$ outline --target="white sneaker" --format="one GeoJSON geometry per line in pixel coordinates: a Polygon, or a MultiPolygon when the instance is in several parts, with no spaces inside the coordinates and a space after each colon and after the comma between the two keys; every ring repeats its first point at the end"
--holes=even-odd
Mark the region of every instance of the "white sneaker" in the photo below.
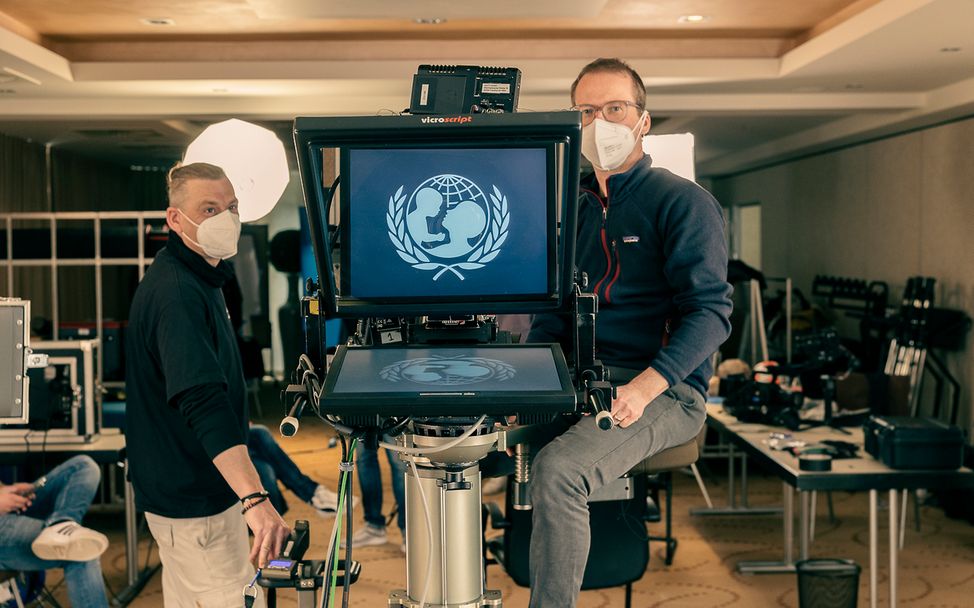
{"type": "MultiPolygon", "coordinates": [[[[337,510],[339,497],[337,493],[333,492],[323,485],[318,485],[309,503],[318,511],[319,515],[326,516],[333,516],[337,510]]],[[[353,509],[359,504],[359,498],[353,495],[352,500],[352,505],[353,509]]]]}
{"type": "Polygon", "coordinates": [[[31,545],[33,553],[41,559],[56,561],[74,561],[81,562],[93,560],[102,555],[109,545],[109,541],[105,535],[85,527],[73,521],[65,521],[46,527],[35,539],[31,545]]]}
{"type": "MultiPolygon", "coordinates": [[[[352,541],[353,548],[357,548],[369,546],[378,546],[388,544],[388,539],[386,529],[367,524],[353,534],[352,541]]],[[[341,548],[345,548],[346,544],[343,540],[341,548]]]]}

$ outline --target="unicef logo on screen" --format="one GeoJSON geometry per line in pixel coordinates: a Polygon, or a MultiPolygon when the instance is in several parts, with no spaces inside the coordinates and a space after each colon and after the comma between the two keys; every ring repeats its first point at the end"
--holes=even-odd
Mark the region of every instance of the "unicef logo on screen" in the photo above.
{"type": "Polygon", "coordinates": [[[431,386],[456,386],[473,384],[489,380],[504,381],[511,379],[516,373],[514,367],[503,361],[479,357],[461,356],[438,356],[434,357],[403,360],[383,368],[379,374],[382,379],[392,382],[408,381],[431,386]]]}
{"type": "Polygon", "coordinates": [[[473,181],[461,175],[444,174],[431,177],[420,183],[407,197],[404,184],[390,197],[387,218],[388,235],[400,258],[417,270],[436,271],[431,278],[437,280],[448,271],[461,280],[465,278],[461,271],[470,271],[483,268],[497,257],[507,237],[510,217],[507,198],[494,186],[488,195],[473,181]]]}

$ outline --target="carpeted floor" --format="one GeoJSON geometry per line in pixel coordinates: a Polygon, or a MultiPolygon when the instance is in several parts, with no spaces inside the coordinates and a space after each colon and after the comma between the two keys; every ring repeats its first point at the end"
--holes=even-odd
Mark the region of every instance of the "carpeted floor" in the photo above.
{"type": "MultiPolygon", "coordinates": [[[[661,543],[651,545],[652,559],[645,576],[634,586],[634,607],[792,607],[798,605],[795,575],[741,576],[733,570],[738,560],[781,559],[781,516],[690,517],[687,510],[704,502],[691,476],[675,475],[674,528],[680,544],[673,566],[664,566],[661,543]]],[[[974,526],[946,518],[941,510],[925,505],[921,510],[922,532],[914,530],[911,507],[905,549],[900,555],[900,605],[945,608],[974,606],[974,526]]],[[[868,570],[867,493],[841,494],[833,495],[837,520],[829,524],[824,498],[818,503],[817,534],[812,550],[812,556],[850,558],[864,566],[860,583],[859,606],[868,606],[868,570]]],[[[349,599],[349,606],[384,606],[390,590],[405,587],[405,562],[399,547],[399,533],[392,525],[387,546],[358,549],[353,556],[364,564],[362,574],[349,599]]],[[[329,434],[320,423],[308,421],[296,437],[281,443],[309,476],[334,487],[340,450],[326,448],[329,434]]],[[[89,516],[88,524],[109,534],[112,544],[102,561],[108,584],[115,593],[125,586],[124,529],[122,515],[100,513],[89,516]]],[[[325,552],[324,539],[334,520],[319,518],[310,507],[288,494],[291,509],[285,519],[309,519],[314,539],[308,557],[319,557],[325,552]]],[[[501,590],[505,606],[519,608],[527,605],[528,590],[517,586],[496,566],[489,567],[488,587],[501,590]]],[[[781,504],[781,482],[756,473],[750,478],[751,505],[781,504]]],[[[623,588],[582,592],[579,608],[623,606],[623,588]]],[[[162,607],[161,578],[157,573],[131,605],[135,608],[162,607]]],[[[886,602],[887,563],[885,517],[880,515],[880,606],[886,602]]],[[[727,501],[724,477],[710,474],[706,481],[716,503],[727,501]]],[[[386,512],[393,507],[386,463],[381,459],[386,490],[386,512]]],[[[295,595],[280,593],[279,606],[297,606],[295,595]]],[[[148,546],[145,535],[140,545],[140,564],[145,563],[148,546]]],[[[55,596],[66,605],[63,585],[55,590],[55,596]]],[[[662,524],[652,524],[651,534],[662,534],[662,524]]],[[[157,553],[153,549],[148,563],[158,563],[157,553]]],[[[57,585],[60,575],[52,573],[50,583],[57,585]]],[[[360,507],[356,525],[362,525],[360,507]]],[[[502,502],[503,496],[487,497],[502,502]]]]}

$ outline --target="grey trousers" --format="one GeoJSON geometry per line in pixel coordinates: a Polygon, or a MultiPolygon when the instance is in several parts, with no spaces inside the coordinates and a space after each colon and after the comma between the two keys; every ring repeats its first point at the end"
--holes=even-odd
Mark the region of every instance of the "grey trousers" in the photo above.
{"type": "Polygon", "coordinates": [[[540,449],[533,461],[531,488],[533,512],[530,552],[531,608],[570,608],[575,606],[582,582],[590,545],[588,498],[593,491],[620,477],[645,458],[695,438],[705,422],[706,410],[703,396],[688,385],[681,383],[665,392],[647,406],[641,418],[627,429],[616,427],[604,432],[597,427],[593,416],[585,416],[565,432],[540,449]]]}

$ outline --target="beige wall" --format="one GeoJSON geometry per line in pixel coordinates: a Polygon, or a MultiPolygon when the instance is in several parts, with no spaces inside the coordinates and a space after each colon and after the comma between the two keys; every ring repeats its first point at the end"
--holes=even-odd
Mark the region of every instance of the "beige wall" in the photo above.
{"type": "MultiPolygon", "coordinates": [[[[840,150],[736,176],[713,179],[713,191],[725,206],[755,201],[762,203],[762,269],[771,276],[793,276],[796,286],[808,295],[816,273],[886,281],[891,286],[891,303],[897,303],[907,278],[918,274],[937,278],[936,306],[963,309],[974,316],[974,119],[970,119],[840,150]]],[[[969,334],[965,351],[946,355],[948,367],[963,385],[960,416],[962,427],[974,430],[974,348],[969,334]]]]}

